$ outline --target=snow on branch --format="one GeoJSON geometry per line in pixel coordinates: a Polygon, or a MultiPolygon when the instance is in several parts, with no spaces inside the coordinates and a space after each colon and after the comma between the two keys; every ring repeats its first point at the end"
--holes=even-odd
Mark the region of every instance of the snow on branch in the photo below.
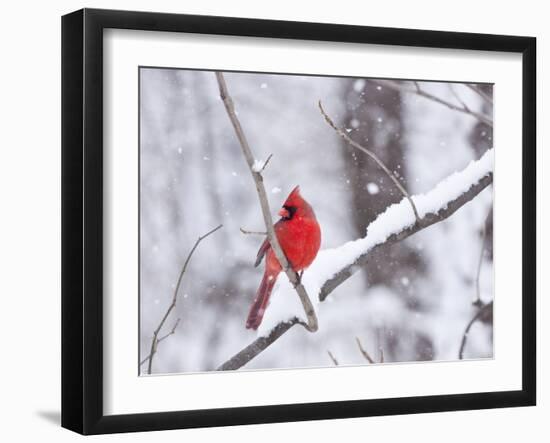
{"type": "Polygon", "coordinates": [[[377,247],[398,242],[421,230],[447,218],[466,203],[471,200],[492,182],[492,174],[494,162],[494,152],[491,148],[477,161],[472,161],[463,171],[454,173],[446,178],[426,194],[417,195],[412,197],[420,215],[420,220],[416,221],[408,209],[408,202],[404,199],[399,203],[390,206],[367,227],[367,234],[364,238],[347,243],[338,248],[322,251],[310,269],[317,265],[323,283],[318,297],[322,301],[336,288],[367,262],[369,254],[377,247]]]}
{"type": "MultiPolygon", "coordinates": [[[[374,250],[396,243],[434,224],[444,220],[474,198],[493,182],[494,150],[490,149],[478,161],[473,161],[463,170],[450,175],[426,194],[412,196],[420,217],[417,221],[406,198],[396,204],[391,205],[368,226],[366,236],[333,249],[322,250],[304,275],[301,281],[316,303],[324,301],[329,294],[361,268],[366,263],[374,250]]],[[[219,367],[218,370],[233,370],[242,367],[273,343],[293,326],[304,321],[299,318],[300,307],[288,295],[293,289],[289,282],[281,279],[275,287],[271,302],[258,332],[259,336],[255,341],[219,367]]]]}

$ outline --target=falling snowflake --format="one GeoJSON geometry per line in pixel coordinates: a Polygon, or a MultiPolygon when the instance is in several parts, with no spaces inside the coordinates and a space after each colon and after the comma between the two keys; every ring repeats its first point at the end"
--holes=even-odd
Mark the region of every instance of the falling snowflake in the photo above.
{"type": "Polygon", "coordinates": [[[277,187],[273,187],[271,191],[273,194],[277,194],[281,192],[282,190],[281,188],[277,187]]]}
{"type": "Polygon", "coordinates": [[[367,184],[367,192],[368,190],[369,194],[374,195],[378,194],[380,190],[378,185],[376,183],[372,182],[371,182],[367,184]]]}
{"type": "Polygon", "coordinates": [[[365,85],[366,81],[363,79],[359,79],[354,82],[353,87],[356,93],[357,91],[358,93],[362,91],[365,85]]]}

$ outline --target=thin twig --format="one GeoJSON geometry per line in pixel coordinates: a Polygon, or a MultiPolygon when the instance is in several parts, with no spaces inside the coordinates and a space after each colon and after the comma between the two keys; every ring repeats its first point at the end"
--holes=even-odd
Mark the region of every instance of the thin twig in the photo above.
{"type": "Polygon", "coordinates": [[[147,374],[151,374],[152,368],[152,364],[155,353],[156,353],[159,342],[166,338],[168,336],[173,334],[179,323],[179,318],[176,322],[171,332],[159,340],[158,336],[169,315],[175,307],[176,305],[178,293],[181,282],[191,258],[201,241],[220,229],[224,226],[220,224],[220,225],[201,236],[199,236],[188,255],[180,272],[172,298],[172,300],[153,335],[149,355],[144,359],[149,361],[148,362],[147,374]]]}
{"type": "Polygon", "coordinates": [[[246,235],[259,235],[266,236],[268,232],[264,231],[257,231],[245,230],[244,228],[240,227],[241,234],[242,233],[246,235]]]}
{"type": "Polygon", "coordinates": [[[273,156],[273,154],[270,154],[264,163],[262,167],[258,172],[261,173],[264,171],[269,162],[273,156]]]}
{"type": "Polygon", "coordinates": [[[238,139],[244,156],[249,168],[256,187],[267,232],[267,237],[279,263],[297,292],[307,317],[307,324],[301,323],[311,332],[315,332],[318,328],[318,323],[315,311],[308,295],[297,274],[290,265],[279,243],[273,227],[273,222],[267,196],[263,182],[263,177],[259,171],[255,171],[254,164],[255,160],[239,120],[236,114],[233,101],[229,94],[223,73],[216,71],[216,76],[219,88],[219,93],[238,139]]]}
{"type": "Polygon", "coordinates": [[[375,363],[375,362],[365,349],[363,347],[359,338],[357,337],[355,337],[356,342],[358,346],[359,350],[363,356],[368,362],[372,364],[375,363]]]}
{"type": "Polygon", "coordinates": [[[448,85],[451,92],[455,98],[462,106],[465,110],[470,111],[469,107],[466,104],[461,98],[455,90],[452,83],[449,83],[448,85]]]}
{"type": "Polygon", "coordinates": [[[410,88],[402,83],[393,80],[377,79],[372,79],[370,80],[378,84],[400,92],[412,93],[430,100],[445,106],[452,110],[454,110],[474,117],[480,121],[492,127],[493,126],[493,122],[492,118],[480,113],[473,111],[466,107],[458,106],[448,101],[427,92],[421,88],[417,82],[412,82],[415,86],[414,88],[410,88]]]}
{"type": "Polygon", "coordinates": [[[482,229],[481,238],[481,243],[479,256],[476,274],[475,282],[476,292],[476,296],[473,302],[474,305],[480,307],[482,304],[481,300],[480,281],[481,270],[484,256],[485,249],[486,231],[486,227],[488,219],[491,213],[491,211],[484,221],[482,229]]]}
{"type": "Polygon", "coordinates": [[[159,338],[157,343],[159,343],[161,342],[170,336],[174,334],[179,324],[181,319],[179,317],[174,324],[174,325],[170,332],[169,332],[163,336],[164,337],[159,338]]]}
{"type": "Polygon", "coordinates": [[[478,87],[474,85],[470,84],[466,84],[464,85],[473,91],[481,97],[485,102],[491,106],[493,106],[493,99],[478,87]]]}
{"type": "Polygon", "coordinates": [[[335,357],[331,352],[330,350],[327,350],[327,353],[330,358],[335,366],[339,366],[339,362],[338,361],[335,357]]]}
{"type": "Polygon", "coordinates": [[[461,344],[459,350],[458,357],[461,361],[463,359],[463,355],[466,344],[470,330],[474,323],[482,317],[489,310],[493,308],[493,300],[481,307],[470,321],[466,327],[462,337],[461,344]]]}
{"type": "Polygon", "coordinates": [[[337,126],[327,114],[323,108],[321,101],[319,99],[318,105],[320,110],[326,121],[347,143],[371,157],[388,176],[406,199],[409,201],[415,216],[417,223],[420,219],[417,209],[411,197],[395,176],[385,165],[374,152],[373,152],[351,139],[345,131],[337,126]]]}
{"type": "MultiPolygon", "coordinates": [[[[446,219],[467,203],[473,199],[493,182],[492,172],[482,178],[465,192],[453,200],[448,202],[440,209],[424,215],[420,222],[405,228],[389,237],[383,242],[364,252],[351,264],[346,265],[331,278],[324,283],[319,292],[319,300],[322,302],[339,286],[365,265],[372,254],[379,250],[397,243],[430,226],[446,219]]],[[[274,343],[293,326],[298,323],[298,319],[294,319],[280,323],[271,330],[269,334],[258,338],[217,368],[217,370],[235,370],[241,368],[274,343]]]]}
{"type": "MultiPolygon", "coordinates": [[[[178,318],[170,332],[166,334],[162,337],[157,340],[157,345],[170,336],[174,334],[179,324],[181,319],[179,318],[178,318]]],[[[150,359],[150,355],[149,355],[143,359],[140,363],[140,367],[141,366],[150,359]]]]}

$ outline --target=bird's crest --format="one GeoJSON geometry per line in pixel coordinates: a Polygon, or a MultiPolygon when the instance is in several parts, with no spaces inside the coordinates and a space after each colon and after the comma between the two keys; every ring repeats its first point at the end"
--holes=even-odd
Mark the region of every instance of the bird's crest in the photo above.
{"type": "Polygon", "coordinates": [[[303,199],[300,193],[300,186],[298,185],[292,190],[284,204],[285,205],[289,206],[293,206],[302,201],[303,201],[303,199]]]}

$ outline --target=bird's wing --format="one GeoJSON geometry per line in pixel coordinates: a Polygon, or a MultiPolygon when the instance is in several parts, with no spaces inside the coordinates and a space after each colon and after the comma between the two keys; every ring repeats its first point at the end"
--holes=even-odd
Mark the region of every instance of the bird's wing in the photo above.
{"type": "MultiPolygon", "coordinates": [[[[262,244],[257,254],[256,260],[254,264],[256,268],[261,262],[263,258],[271,246],[267,238],[266,238],[262,244]]],[[[281,229],[284,222],[281,218],[280,220],[275,223],[274,225],[274,229],[278,238],[279,238],[279,230],[281,229]]]]}
{"type": "Polygon", "coordinates": [[[270,244],[267,238],[266,238],[262,244],[257,254],[256,260],[254,264],[256,268],[261,262],[264,256],[270,247],[270,244]]]}

